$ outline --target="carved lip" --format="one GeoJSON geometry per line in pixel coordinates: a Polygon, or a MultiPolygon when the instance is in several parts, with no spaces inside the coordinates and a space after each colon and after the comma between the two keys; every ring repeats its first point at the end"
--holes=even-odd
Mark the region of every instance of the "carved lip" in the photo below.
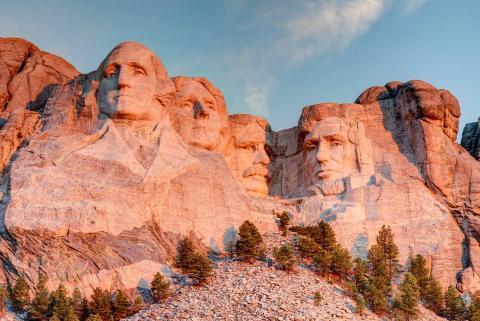
{"type": "Polygon", "coordinates": [[[317,172],[316,176],[320,178],[322,178],[330,176],[336,172],[334,169],[321,169],[317,172]]]}

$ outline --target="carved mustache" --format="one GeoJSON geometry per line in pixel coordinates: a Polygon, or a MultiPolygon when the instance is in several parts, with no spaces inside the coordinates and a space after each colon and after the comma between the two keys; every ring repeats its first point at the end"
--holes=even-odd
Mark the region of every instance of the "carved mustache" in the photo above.
{"type": "Polygon", "coordinates": [[[266,166],[258,165],[254,165],[252,166],[251,166],[244,171],[242,175],[245,178],[257,175],[267,177],[265,178],[270,179],[268,168],[264,167],[266,166]]]}

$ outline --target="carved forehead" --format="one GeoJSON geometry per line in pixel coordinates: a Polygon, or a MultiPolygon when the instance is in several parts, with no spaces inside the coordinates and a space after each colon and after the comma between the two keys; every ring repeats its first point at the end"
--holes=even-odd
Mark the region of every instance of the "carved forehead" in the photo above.
{"type": "Polygon", "coordinates": [[[168,74],[166,69],[158,56],[147,47],[139,43],[128,41],[130,42],[125,42],[118,45],[110,52],[98,68],[97,72],[101,72],[108,66],[113,63],[126,63],[135,62],[147,68],[153,68],[157,79],[160,80],[164,80],[168,78],[168,74]]]}
{"type": "Polygon", "coordinates": [[[309,132],[306,137],[309,138],[334,137],[332,136],[347,138],[348,134],[348,127],[346,123],[343,119],[336,117],[327,117],[327,118],[317,121],[310,132],[309,132]]]}
{"type": "Polygon", "coordinates": [[[226,117],[227,111],[224,97],[220,90],[214,86],[208,79],[201,77],[193,77],[177,76],[172,79],[175,85],[176,93],[179,98],[186,94],[194,92],[201,93],[209,93],[214,99],[217,106],[218,112],[226,117]]]}
{"type": "Polygon", "coordinates": [[[270,126],[267,121],[263,118],[256,116],[245,114],[237,114],[229,116],[229,122],[232,133],[234,140],[236,146],[242,146],[247,145],[250,143],[261,143],[271,145],[271,130],[270,126]]]}

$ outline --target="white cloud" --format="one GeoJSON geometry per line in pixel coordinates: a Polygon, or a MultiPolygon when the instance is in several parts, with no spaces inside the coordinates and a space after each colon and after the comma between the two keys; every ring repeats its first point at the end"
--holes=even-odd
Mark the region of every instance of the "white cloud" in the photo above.
{"type": "Polygon", "coordinates": [[[273,39],[259,45],[245,47],[233,60],[234,72],[243,80],[245,88],[245,103],[248,109],[254,112],[265,115],[267,113],[269,96],[273,89],[276,73],[281,72],[281,68],[290,68],[313,58],[345,49],[364,33],[368,31],[383,13],[388,0],[310,0],[290,2],[279,0],[274,3],[257,9],[258,17],[256,22],[250,24],[252,28],[251,32],[268,30],[273,39]]]}
{"type": "Polygon", "coordinates": [[[424,5],[426,4],[427,0],[404,0],[404,13],[408,15],[413,13],[418,10],[424,5]]]}

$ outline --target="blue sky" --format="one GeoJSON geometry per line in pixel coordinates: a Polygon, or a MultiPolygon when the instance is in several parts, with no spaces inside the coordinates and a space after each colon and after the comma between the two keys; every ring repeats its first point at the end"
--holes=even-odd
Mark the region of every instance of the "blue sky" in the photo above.
{"type": "Polygon", "coordinates": [[[479,92],[480,63],[478,59],[480,50],[480,0],[321,0],[289,1],[283,0],[261,1],[248,0],[158,1],[62,1],[58,0],[30,1],[1,1],[0,24],[1,36],[25,37],[44,50],[62,56],[82,72],[94,70],[105,56],[117,43],[127,40],[141,41],[159,55],[171,75],[205,76],[224,92],[230,113],[253,113],[267,117],[276,131],[296,125],[302,106],[326,101],[352,102],[365,88],[395,80],[423,79],[440,88],[448,88],[459,100],[462,108],[461,129],[466,122],[476,121],[480,113],[480,105],[476,99],[479,92]]]}

